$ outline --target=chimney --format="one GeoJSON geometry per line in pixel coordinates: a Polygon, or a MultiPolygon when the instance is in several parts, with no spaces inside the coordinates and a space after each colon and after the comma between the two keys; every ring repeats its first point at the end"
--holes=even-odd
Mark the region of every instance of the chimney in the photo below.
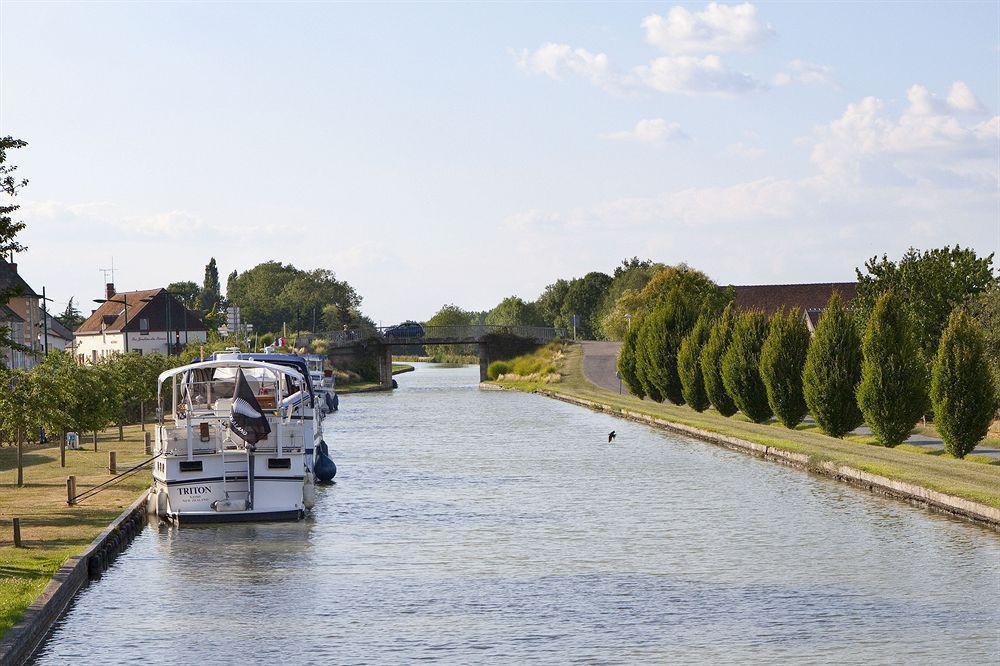
{"type": "Polygon", "coordinates": [[[106,299],[112,299],[116,293],[115,288],[113,283],[106,283],[106,299]]]}

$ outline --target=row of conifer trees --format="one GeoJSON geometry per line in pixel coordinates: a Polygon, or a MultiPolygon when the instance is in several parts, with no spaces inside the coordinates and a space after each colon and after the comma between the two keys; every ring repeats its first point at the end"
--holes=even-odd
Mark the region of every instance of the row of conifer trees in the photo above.
{"type": "Polygon", "coordinates": [[[812,336],[798,308],[769,316],[760,310],[737,311],[731,302],[723,307],[716,299],[694,297],[675,287],[661,304],[628,330],[617,366],[630,391],[637,396],[687,405],[700,413],[710,406],[726,417],[741,411],[751,422],[764,423],[775,417],[786,427],[795,428],[809,413],[824,433],[839,438],[866,423],[880,444],[891,447],[903,443],[919,420],[930,412],[949,453],[963,458],[984,438],[998,407],[996,386],[987,362],[983,333],[979,325],[959,308],[952,313],[933,360],[923,358],[906,311],[892,292],[882,294],[862,331],[834,292],[812,336]]]}

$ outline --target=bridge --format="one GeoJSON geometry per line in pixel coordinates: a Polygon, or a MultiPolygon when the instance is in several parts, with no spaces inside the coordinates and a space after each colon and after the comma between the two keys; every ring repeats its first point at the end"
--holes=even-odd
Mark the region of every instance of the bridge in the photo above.
{"type": "Polygon", "coordinates": [[[328,356],[332,362],[357,362],[358,358],[374,356],[378,365],[380,382],[388,388],[392,383],[392,350],[399,347],[417,345],[475,345],[479,355],[481,380],[487,379],[486,369],[491,362],[525,353],[556,339],[566,337],[566,329],[549,327],[488,325],[425,326],[412,323],[405,323],[393,326],[349,329],[327,333],[323,337],[328,340],[328,356]]]}

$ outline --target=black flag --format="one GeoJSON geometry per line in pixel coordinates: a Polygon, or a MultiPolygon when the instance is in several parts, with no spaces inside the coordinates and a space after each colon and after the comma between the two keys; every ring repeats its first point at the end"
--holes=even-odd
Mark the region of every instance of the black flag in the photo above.
{"type": "Polygon", "coordinates": [[[238,368],[231,410],[230,429],[248,444],[252,445],[265,438],[270,432],[270,427],[260,405],[247,381],[241,368],[238,368]]]}

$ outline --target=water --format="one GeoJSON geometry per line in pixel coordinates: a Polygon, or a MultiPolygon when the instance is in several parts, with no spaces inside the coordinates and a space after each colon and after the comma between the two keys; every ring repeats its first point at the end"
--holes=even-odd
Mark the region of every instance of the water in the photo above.
{"type": "Polygon", "coordinates": [[[634,663],[638,662],[995,663],[1000,659],[1000,538],[988,530],[751,457],[541,397],[476,390],[478,368],[447,369],[424,366],[400,377],[397,393],[344,396],[326,435],[340,469],[335,487],[321,488],[313,518],[294,524],[229,525],[147,529],[100,581],[84,590],[41,651],[40,664],[141,662],[260,663],[542,662],[634,663]],[[611,429],[618,431],[616,445],[605,443],[611,429]]]}

